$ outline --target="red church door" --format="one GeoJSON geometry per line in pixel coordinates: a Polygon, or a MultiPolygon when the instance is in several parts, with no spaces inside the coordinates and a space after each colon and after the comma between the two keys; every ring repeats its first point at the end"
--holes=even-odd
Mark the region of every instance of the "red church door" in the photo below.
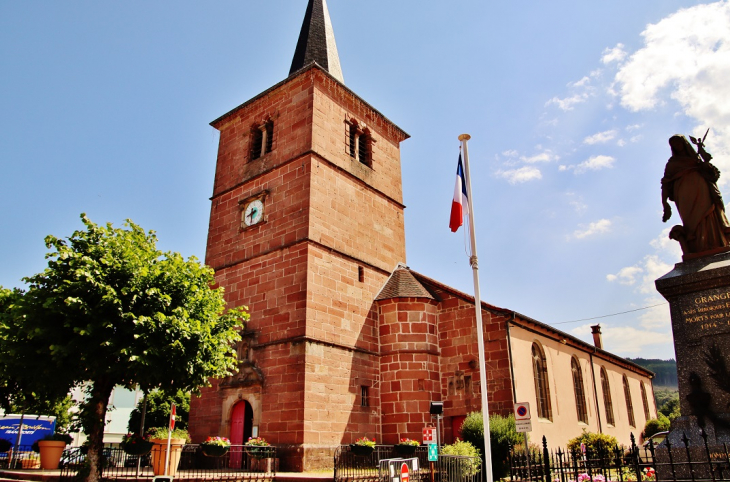
{"type": "Polygon", "coordinates": [[[231,419],[231,423],[230,438],[232,447],[230,454],[230,467],[235,468],[241,468],[242,456],[242,446],[251,437],[253,421],[253,412],[250,403],[244,400],[236,404],[233,408],[231,419]]]}

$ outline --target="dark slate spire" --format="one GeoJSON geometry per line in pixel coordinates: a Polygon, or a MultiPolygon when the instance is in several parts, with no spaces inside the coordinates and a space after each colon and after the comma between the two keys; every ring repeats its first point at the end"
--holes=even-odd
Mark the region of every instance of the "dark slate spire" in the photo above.
{"type": "Polygon", "coordinates": [[[290,75],[313,62],[315,62],[327,71],[340,82],[344,83],[343,77],[331,22],[327,7],[326,0],[309,0],[306,12],[290,70],[290,75]]]}

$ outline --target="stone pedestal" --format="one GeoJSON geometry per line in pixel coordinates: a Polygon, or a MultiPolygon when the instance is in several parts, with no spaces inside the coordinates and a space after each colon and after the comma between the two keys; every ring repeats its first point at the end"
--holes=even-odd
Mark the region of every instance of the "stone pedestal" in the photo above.
{"type": "Polygon", "coordinates": [[[722,253],[676,264],[672,271],[655,281],[656,289],[670,302],[671,316],[677,366],[680,404],[682,416],[672,424],[669,437],[671,444],[681,444],[685,433],[691,445],[698,446],[703,444],[699,429],[703,428],[708,437],[708,445],[730,442],[730,253],[722,253]]]}

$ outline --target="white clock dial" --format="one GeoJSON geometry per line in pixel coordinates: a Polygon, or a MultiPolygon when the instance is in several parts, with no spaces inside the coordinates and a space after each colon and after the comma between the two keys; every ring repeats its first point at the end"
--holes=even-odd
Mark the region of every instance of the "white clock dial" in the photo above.
{"type": "Polygon", "coordinates": [[[264,206],[261,200],[257,199],[249,203],[244,210],[244,214],[243,221],[246,226],[251,226],[256,224],[262,221],[263,217],[263,210],[264,206]]]}

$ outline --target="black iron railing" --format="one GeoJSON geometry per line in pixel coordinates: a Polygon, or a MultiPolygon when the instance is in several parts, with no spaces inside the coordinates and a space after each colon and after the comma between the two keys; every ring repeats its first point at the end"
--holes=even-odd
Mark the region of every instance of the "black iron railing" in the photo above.
{"type": "Polygon", "coordinates": [[[478,482],[481,478],[481,461],[477,458],[461,456],[439,455],[439,459],[432,467],[428,459],[428,450],[427,446],[414,447],[412,453],[406,452],[400,446],[386,445],[376,445],[371,452],[363,452],[359,449],[350,445],[342,445],[336,449],[334,456],[334,482],[391,482],[396,474],[390,474],[390,466],[400,467],[399,461],[416,458],[415,468],[409,464],[409,480],[415,482],[429,482],[433,480],[437,482],[478,482]]]}
{"type": "Polygon", "coordinates": [[[730,457],[727,444],[708,445],[707,436],[700,428],[700,434],[704,443],[692,445],[685,434],[680,444],[673,444],[667,439],[656,447],[651,440],[646,446],[638,446],[632,433],[630,447],[614,447],[608,450],[599,445],[595,450],[549,450],[545,436],[542,441],[542,449],[528,452],[510,450],[511,481],[555,482],[615,482],[634,481],[713,482],[730,481],[730,457]]]}
{"type": "MultiPolygon", "coordinates": [[[[234,444],[225,455],[214,457],[206,456],[199,445],[184,445],[180,451],[171,450],[168,473],[176,479],[191,479],[224,481],[231,480],[273,480],[277,469],[277,456],[275,447],[252,447],[234,444]]],[[[107,447],[103,448],[102,478],[107,479],[150,479],[156,475],[163,475],[167,457],[165,448],[156,445],[149,454],[138,456],[125,453],[121,448],[107,447]]],[[[61,479],[73,478],[88,469],[84,455],[74,449],[68,449],[63,456],[61,470],[61,479]]]]}

